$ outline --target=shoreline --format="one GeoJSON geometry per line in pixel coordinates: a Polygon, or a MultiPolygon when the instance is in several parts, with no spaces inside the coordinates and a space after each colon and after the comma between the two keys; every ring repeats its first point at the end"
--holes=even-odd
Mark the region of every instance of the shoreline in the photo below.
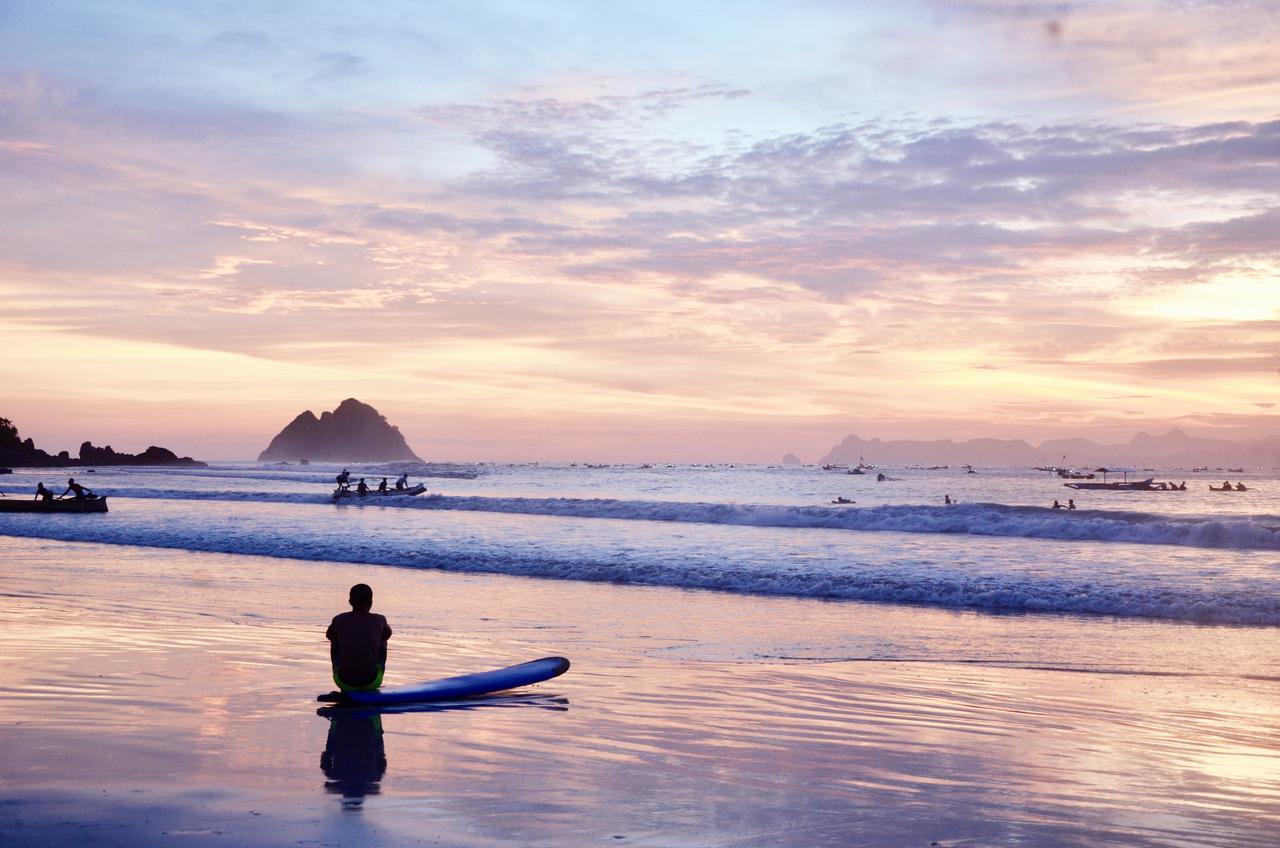
{"type": "MultiPolygon", "coordinates": [[[[0,649],[16,676],[1,694],[0,745],[12,767],[0,781],[7,813],[0,835],[7,846],[47,844],[87,835],[106,845],[234,844],[671,845],[765,846],[968,844],[1266,845],[1280,823],[1280,754],[1270,733],[1280,702],[1274,680],[1124,673],[1176,633],[1224,669],[1267,665],[1266,636],[1241,649],[1235,631],[1179,625],[1021,620],[973,613],[364,566],[0,537],[5,573],[0,649]],[[375,605],[394,627],[387,686],[559,653],[575,662],[568,675],[495,703],[380,716],[386,771],[360,799],[342,799],[319,764],[332,730],[312,698],[330,687],[322,630],[357,578],[375,586],[375,605]],[[1092,662],[1088,672],[1004,665],[1068,641],[1092,662]]],[[[370,742],[358,728],[346,741],[366,761],[370,742]]]]}

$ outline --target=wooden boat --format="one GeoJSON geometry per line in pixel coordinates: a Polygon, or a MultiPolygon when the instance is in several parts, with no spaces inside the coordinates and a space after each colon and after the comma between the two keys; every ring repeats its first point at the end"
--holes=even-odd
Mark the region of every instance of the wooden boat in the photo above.
{"type": "Polygon", "coordinates": [[[1159,491],[1154,485],[1154,478],[1150,478],[1140,481],[1108,482],[1085,482],[1065,483],[1066,487],[1078,490],[1101,490],[1124,491],[1159,491]]]}
{"type": "Polygon", "coordinates": [[[339,489],[335,490],[332,497],[335,502],[356,502],[379,501],[390,498],[416,496],[426,491],[425,485],[419,484],[413,487],[404,489],[389,489],[384,493],[371,488],[366,495],[361,495],[354,487],[345,490],[339,489]]]}
{"type": "Polygon", "coordinates": [[[1247,492],[1248,488],[1237,488],[1233,486],[1225,486],[1217,487],[1210,485],[1209,487],[1210,491],[1219,492],[1247,492]]]}
{"type": "Polygon", "coordinates": [[[81,499],[70,498],[66,499],[37,500],[24,497],[20,498],[11,497],[0,497],[0,513],[104,513],[108,511],[106,496],[81,499]]]}

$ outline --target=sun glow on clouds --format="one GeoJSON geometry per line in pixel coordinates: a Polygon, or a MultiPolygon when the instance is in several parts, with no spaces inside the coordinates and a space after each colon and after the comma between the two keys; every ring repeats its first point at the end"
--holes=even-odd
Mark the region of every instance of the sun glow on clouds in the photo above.
{"type": "Polygon", "coordinates": [[[459,10],[488,35],[445,39],[453,25],[406,6],[400,33],[374,10],[358,14],[344,50],[320,29],[292,29],[275,13],[230,22],[169,8],[181,36],[158,37],[147,15],[76,8],[121,42],[120,62],[106,70],[96,50],[16,9],[0,71],[0,204],[10,246],[0,260],[1,326],[27,349],[4,363],[5,414],[36,435],[55,398],[90,404],[103,421],[128,421],[128,406],[143,404],[151,416],[134,437],[169,443],[177,421],[225,455],[249,456],[290,416],[354,394],[392,413],[415,445],[445,444],[476,458],[532,458],[510,432],[540,433],[539,456],[661,457],[681,438],[682,458],[775,459],[803,429],[816,452],[855,428],[863,435],[988,435],[1069,435],[1095,427],[1154,426],[1191,414],[1246,424],[1276,390],[1275,352],[1280,321],[1280,121],[1266,89],[1278,13],[1264,5],[1238,7],[1230,20],[1195,5],[1081,5],[1042,12],[1022,4],[918,5],[899,14],[813,5],[767,33],[742,23],[769,19],[766,6],[733,23],[739,46],[711,54],[707,39],[629,6],[575,15],[580,33],[549,17],[536,25],[560,33],[562,56],[482,5],[459,10]],[[219,438],[185,411],[248,405],[239,438],[219,438]],[[745,62],[746,44],[811,56],[810,63],[745,62]],[[1141,412],[1119,412],[1098,397],[1142,394],[1141,412]],[[524,50],[525,66],[502,59],[475,73],[498,48],[524,50]],[[875,33],[875,50],[851,53],[841,38],[875,33]],[[603,51],[599,33],[622,31],[634,38],[603,51]],[[991,116],[1001,102],[1018,103],[1018,116],[991,116]]]}

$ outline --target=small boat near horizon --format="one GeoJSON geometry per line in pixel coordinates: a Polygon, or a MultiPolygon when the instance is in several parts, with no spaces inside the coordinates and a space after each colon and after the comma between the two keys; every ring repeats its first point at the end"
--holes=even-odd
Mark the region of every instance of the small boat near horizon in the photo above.
{"type": "Polygon", "coordinates": [[[388,498],[418,496],[427,490],[423,483],[412,487],[404,489],[389,489],[384,492],[373,489],[362,495],[355,488],[341,489],[336,489],[332,496],[334,502],[359,502],[378,501],[388,498]]]}
{"type": "Polygon", "coordinates": [[[7,497],[0,497],[0,513],[104,513],[108,512],[106,495],[89,498],[74,498],[43,500],[7,497]]]}

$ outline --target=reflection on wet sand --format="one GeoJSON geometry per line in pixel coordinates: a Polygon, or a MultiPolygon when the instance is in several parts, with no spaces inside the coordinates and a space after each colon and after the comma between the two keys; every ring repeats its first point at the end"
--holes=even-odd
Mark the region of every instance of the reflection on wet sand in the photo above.
{"type": "Polygon", "coordinates": [[[379,794],[381,781],[387,770],[387,760],[382,719],[383,714],[424,713],[506,707],[536,708],[557,711],[568,711],[568,698],[537,695],[510,695],[425,704],[408,704],[383,707],[325,707],[317,710],[317,714],[330,720],[325,749],[319,763],[326,779],[324,784],[325,792],[341,795],[343,809],[362,809],[365,796],[379,794]]]}

